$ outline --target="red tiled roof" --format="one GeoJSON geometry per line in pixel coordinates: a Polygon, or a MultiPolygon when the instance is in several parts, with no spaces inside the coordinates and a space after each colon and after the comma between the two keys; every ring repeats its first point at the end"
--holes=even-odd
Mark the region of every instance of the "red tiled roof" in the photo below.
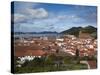
{"type": "Polygon", "coordinates": [[[20,55],[20,57],[25,56],[25,50],[15,50],[14,52],[14,56],[15,56],[19,57],[20,55]]]}
{"type": "Polygon", "coordinates": [[[15,51],[15,56],[18,56],[16,57],[21,56],[19,57],[26,56],[41,56],[45,54],[46,54],[46,52],[42,50],[19,50],[21,51],[17,50],[19,51],[15,51]]]}
{"type": "Polygon", "coordinates": [[[90,69],[96,69],[96,65],[97,65],[96,61],[88,61],[89,65],[90,65],[90,69]]]}
{"type": "Polygon", "coordinates": [[[46,52],[42,50],[27,50],[25,53],[25,55],[29,56],[27,55],[32,56],[41,56],[45,54],[46,52]]]}

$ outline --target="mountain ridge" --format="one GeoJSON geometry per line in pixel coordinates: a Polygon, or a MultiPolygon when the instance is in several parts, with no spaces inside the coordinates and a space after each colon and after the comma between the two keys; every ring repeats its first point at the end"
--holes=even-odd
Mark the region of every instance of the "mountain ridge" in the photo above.
{"type": "Polygon", "coordinates": [[[87,26],[85,27],[73,27],[67,30],[61,32],[61,34],[67,34],[74,35],[78,37],[79,36],[79,32],[82,31],[80,32],[92,34],[94,33],[97,34],[97,28],[92,26],[87,26]]]}

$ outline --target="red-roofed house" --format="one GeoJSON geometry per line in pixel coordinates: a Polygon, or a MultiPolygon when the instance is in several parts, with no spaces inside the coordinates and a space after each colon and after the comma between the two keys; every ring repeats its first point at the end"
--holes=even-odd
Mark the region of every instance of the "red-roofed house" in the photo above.
{"type": "Polygon", "coordinates": [[[32,60],[36,57],[42,58],[41,57],[47,54],[47,52],[42,50],[25,50],[21,51],[23,50],[19,51],[19,50],[15,52],[15,56],[18,57],[21,61],[30,60],[28,61],[32,60]]]}

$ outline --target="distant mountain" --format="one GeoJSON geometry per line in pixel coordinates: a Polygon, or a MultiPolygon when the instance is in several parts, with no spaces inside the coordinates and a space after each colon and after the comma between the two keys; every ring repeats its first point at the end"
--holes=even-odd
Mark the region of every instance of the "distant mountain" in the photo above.
{"type": "Polygon", "coordinates": [[[81,27],[73,27],[69,29],[61,32],[61,34],[69,34],[77,36],[79,35],[79,31],[83,28],[81,27]]]}
{"type": "Polygon", "coordinates": [[[61,34],[69,34],[77,36],[79,36],[79,33],[80,31],[84,33],[89,33],[96,36],[94,37],[98,36],[96,35],[97,33],[97,28],[96,28],[92,26],[87,26],[85,27],[73,27],[67,30],[61,32],[61,34]]]}
{"type": "MultiPolygon", "coordinates": [[[[90,35],[96,38],[97,38],[97,28],[96,28],[92,26],[87,26],[85,27],[73,27],[67,30],[60,32],[60,34],[65,34],[75,35],[77,38],[79,35],[79,33],[80,31],[84,33],[87,33],[92,34],[90,35]]],[[[45,31],[41,32],[12,32],[12,34],[59,34],[58,32],[54,31],[55,32],[51,31],[45,31]]]]}
{"type": "Polygon", "coordinates": [[[84,33],[87,32],[85,33],[90,33],[91,34],[95,32],[97,32],[97,28],[96,28],[92,26],[88,26],[83,28],[80,30],[84,33]]]}
{"type": "Polygon", "coordinates": [[[57,32],[44,31],[45,32],[14,32],[14,34],[57,34],[57,32]]]}
{"type": "Polygon", "coordinates": [[[40,32],[38,33],[45,34],[57,34],[57,32],[56,32],[44,31],[45,32],[40,32]]]}

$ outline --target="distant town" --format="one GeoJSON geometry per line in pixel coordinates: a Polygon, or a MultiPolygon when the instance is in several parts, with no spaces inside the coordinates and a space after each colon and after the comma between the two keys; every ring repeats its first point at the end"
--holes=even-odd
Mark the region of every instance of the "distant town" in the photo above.
{"type": "MultiPolygon", "coordinates": [[[[35,34],[31,34],[36,36],[34,36],[25,37],[22,33],[18,34],[18,35],[22,37],[15,36],[17,37],[14,37],[14,51],[15,63],[18,63],[15,66],[18,70],[24,66],[24,67],[26,66],[30,67],[29,66],[28,62],[29,63],[34,67],[34,64],[38,63],[37,64],[37,65],[41,64],[43,65],[37,66],[35,64],[35,66],[40,68],[41,67],[49,67],[51,66],[56,68],[54,70],[51,68],[48,69],[46,68],[47,70],[44,69],[43,71],[55,71],[56,69],[58,72],[61,67],[61,70],[71,70],[71,68],[72,66],[72,70],[85,69],[96,69],[97,67],[97,38],[92,36],[91,35],[89,32],[83,32],[81,29],[79,32],[79,35],[77,36],[69,34],[62,34],[54,36],[54,34],[52,35],[46,36],[48,35],[43,35],[43,33],[42,32],[42,36],[37,36],[35,34]],[[78,67],[74,68],[73,68],[74,66],[75,65],[78,67]],[[33,61],[33,65],[29,62],[31,62],[33,61]],[[41,60],[42,58],[42,62],[41,60]],[[79,66],[77,66],[78,64],[79,66]],[[70,65],[71,63],[71,66],[70,65]]],[[[36,70],[38,71],[33,70],[32,72],[35,72],[40,71],[41,73],[41,70],[36,70]]],[[[91,30],[91,26],[87,26],[90,27],[91,30]]],[[[37,35],[39,35],[38,33],[37,35]]],[[[19,70],[18,72],[20,72],[19,70]]]]}

